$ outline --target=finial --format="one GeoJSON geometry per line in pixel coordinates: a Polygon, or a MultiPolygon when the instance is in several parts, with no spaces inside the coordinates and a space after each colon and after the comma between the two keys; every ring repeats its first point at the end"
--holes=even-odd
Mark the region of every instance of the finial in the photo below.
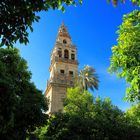
{"type": "Polygon", "coordinates": [[[63,20],[59,28],[59,31],[66,32],[67,32],[67,29],[65,25],[64,26],[64,22],[63,20]]]}
{"type": "Polygon", "coordinates": [[[65,26],[64,23],[64,22],[63,20],[61,26],[65,26]]]}

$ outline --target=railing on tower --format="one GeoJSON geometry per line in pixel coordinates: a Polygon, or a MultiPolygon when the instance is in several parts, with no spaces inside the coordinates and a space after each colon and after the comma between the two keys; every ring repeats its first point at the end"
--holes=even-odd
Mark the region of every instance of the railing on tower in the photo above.
{"type": "Polygon", "coordinates": [[[74,64],[78,64],[78,61],[76,60],[68,59],[61,57],[59,57],[55,56],[54,59],[54,61],[58,62],[58,61],[70,63],[74,64]]]}
{"type": "Polygon", "coordinates": [[[67,75],[65,74],[56,73],[53,75],[56,75],[52,78],[49,78],[51,79],[47,81],[47,86],[50,86],[48,85],[53,83],[54,84],[59,84],[64,85],[69,87],[73,87],[76,81],[76,76],[67,75]]]}

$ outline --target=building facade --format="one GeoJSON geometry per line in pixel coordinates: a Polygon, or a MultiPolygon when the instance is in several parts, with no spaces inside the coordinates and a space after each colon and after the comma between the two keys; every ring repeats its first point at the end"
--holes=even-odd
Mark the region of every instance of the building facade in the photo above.
{"type": "Polygon", "coordinates": [[[49,108],[48,113],[54,113],[59,111],[63,111],[63,101],[66,96],[66,91],[68,87],[73,87],[78,74],[77,73],[78,69],[77,52],[75,45],[73,45],[71,38],[63,22],[59,29],[55,44],[51,54],[51,62],[49,70],[50,72],[50,78],[47,83],[47,87],[45,91],[45,95],[49,100],[49,108]]]}

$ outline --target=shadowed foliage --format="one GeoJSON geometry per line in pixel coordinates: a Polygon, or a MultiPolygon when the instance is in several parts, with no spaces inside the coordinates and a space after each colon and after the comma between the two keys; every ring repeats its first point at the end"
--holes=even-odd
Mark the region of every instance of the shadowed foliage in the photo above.
{"type": "Polygon", "coordinates": [[[46,116],[43,112],[48,110],[47,103],[47,101],[40,90],[39,91],[31,81],[31,74],[28,70],[27,64],[25,60],[19,56],[19,53],[17,49],[5,49],[1,48],[0,51],[0,123],[0,139],[5,140],[13,140],[18,139],[23,140],[25,139],[27,134],[29,135],[32,131],[34,131],[36,127],[42,126],[46,123],[47,119],[47,114],[46,116]]]}
{"type": "Polygon", "coordinates": [[[41,140],[47,139],[48,140],[136,140],[140,139],[140,129],[139,125],[134,123],[134,121],[129,118],[125,116],[125,113],[118,109],[116,106],[112,105],[112,104],[109,98],[104,98],[106,99],[102,100],[98,97],[99,98],[93,98],[93,97],[88,91],[84,91],[84,95],[79,88],[74,88],[76,89],[68,89],[68,91],[64,109],[64,113],[58,113],[50,117],[46,126],[36,130],[34,137],[34,139],[37,138],[41,140]]]}
{"type": "MultiPolygon", "coordinates": [[[[65,8],[64,8],[67,4],[67,6],[72,5],[76,5],[78,4],[78,0],[74,1],[76,0],[1,0],[0,3],[0,35],[1,41],[0,46],[4,46],[5,45],[9,47],[12,46],[18,41],[21,43],[27,44],[29,42],[28,37],[28,32],[29,28],[32,32],[33,31],[33,27],[32,26],[33,22],[38,22],[40,18],[37,13],[41,11],[47,11],[50,9],[54,9],[62,10],[64,13],[65,8]]],[[[82,0],[79,0],[79,3],[82,3],[82,0]]]]}
{"type": "MultiPolygon", "coordinates": [[[[125,3],[129,0],[107,0],[109,2],[113,2],[111,3],[115,6],[117,6],[119,2],[122,3],[126,4],[125,3]]],[[[140,0],[130,0],[131,1],[133,5],[139,6],[140,4],[140,0]]]]}

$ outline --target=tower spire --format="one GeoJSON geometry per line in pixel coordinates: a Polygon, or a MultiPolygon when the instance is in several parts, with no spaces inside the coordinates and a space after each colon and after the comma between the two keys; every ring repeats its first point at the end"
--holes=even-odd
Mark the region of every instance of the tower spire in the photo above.
{"type": "Polygon", "coordinates": [[[62,21],[61,26],[65,26],[64,21],[62,21]]]}
{"type": "Polygon", "coordinates": [[[59,28],[57,38],[65,37],[71,39],[71,38],[66,26],[65,25],[63,20],[62,23],[59,28]]]}

